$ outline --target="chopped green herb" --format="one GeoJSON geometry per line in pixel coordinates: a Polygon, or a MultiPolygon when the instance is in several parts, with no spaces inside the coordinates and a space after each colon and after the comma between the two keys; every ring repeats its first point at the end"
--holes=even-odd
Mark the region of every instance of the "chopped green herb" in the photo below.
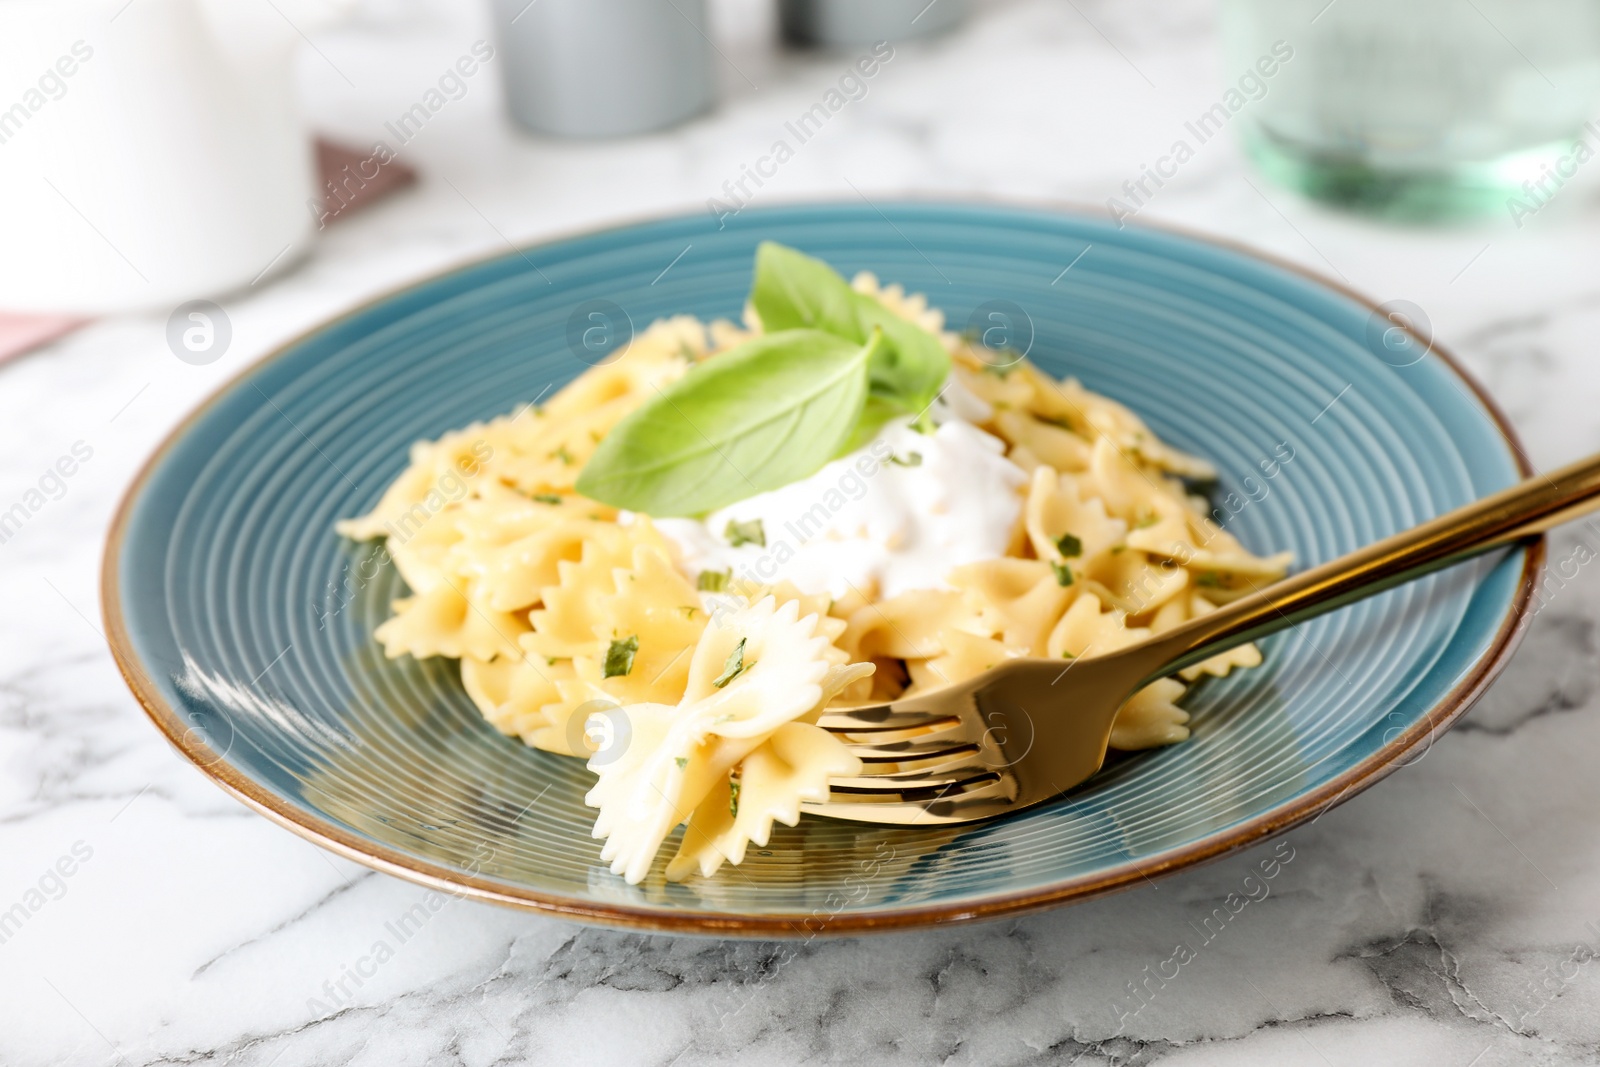
{"type": "Polygon", "coordinates": [[[1119,544],[1114,546],[1110,550],[1111,554],[1115,555],[1123,553],[1128,547],[1124,544],[1119,544]]]}
{"type": "Polygon", "coordinates": [[[713,682],[714,688],[723,688],[746,670],[747,666],[744,661],[744,652],[747,642],[747,638],[742,638],[726,658],[723,671],[713,682]]]}
{"type": "Polygon", "coordinates": [[[1059,585],[1063,587],[1071,586],[1074,582],[1074,578],[1070,568],[1066,563],[1052,562],[1051,567],[1054,572],[1059,585]]]}
{"type": "Polygon", "coordinates": [[[628,675],[632,670],[639,643],[637,635],[632,635],[626,638],[614,640],[610,643],[603,665],[603,677],[608,678],[628,675]]]}
{"type": "Polygon", "coordinates": [[[692,606],[686,606],[688,605],[679,607],[679,609],[686,619],[692,619],[695,615],[698,609],[692,606]]]}
{"type": "Polygon", "coordinates": [[[723,535],[731,547],[737,547],[747,544],[754,544],[762,547],[766,547],[766,537],[761,519],[742,521],[730,520],[723,535]]]}
{"type": "Polygon", "coordinates": [[[738,813],[741,789],[741,782],[739,778],[734,777],[730,777],[730,812],[733,817],[737,817],[738,813]]]}
{"type": "Polygon", "coordinates": [[[1081,556],[1082,552],[1082,541],[1071,533],[1064,533],[1056,539],[1056,546],[1063,557],[1069,558],[1081,556]]]}
{"type": "Polygon", "coordinates": [[[910,451],[905,458],[891,454],[888,461],[889,463],[906,467],[917,467],[922,465],[923,460],[922,453],[915,451],[910,451]]]}
{"type": "Polygon", "coordinates": [[[676,765],[680,770],[685,768],[689,760],[685,757],[675,757],[674,761],[676,765]]]}
{"type": "Polygon", "coordinates": [[[546,657],[548,667],[549,666],[553,666],[559,661],[559,657],[546,657]]]}
{"type": "Polygon", "coordinates": [[[1077,659],[1076,655],[1068,651],[1063,650],[1062,654],[1062,658],[1072,660],[1077,659]]]}
{"type": "MultiPolygon", "coordinates": [[[[1017,356],[1010,363],[1002,364],[993,363],[986,359],[982,359],[982,371],[1002,379],[1007,378],[1021,361],[1021,357],[1017,356]]],[[[1010,350],[1001,350],[1008,355],[1016,355],[1010,350]]]]}
{"type": "Polygon", "coordinates": [[[573,465],[574,459],[564,444],[553,452],[549,453],[549,458],[559,459],[565,465],[573,465]]]}
{"type": "Polygon", "coordinates": [[[696,583],[698,591],[707,592],[721,592],[726,590],[731,578],[731,569],[723,571],[704,570],[698,575],[696,583]]]}
{"type": "Polygon", "coordinates": [[[1072,423],[1062,416],[1034,415],[1038,420],[1070,433],[1081,436],[1072,423]]]}
{"type": "Polygon", "coordinates": [[[552,493],[533,494],[532,499],[537,502],[549,505],[559,505],[564,501],[560,495],[552,493]]]}
{"type": "Polygon", "coordinates": [[[1226,587],[1226,583],[1220,575],[1212,571],[1205,571],[1196,576],[1195,581],[1196,585],[1203,587],[1214,588],[1226,587]]]}
{"type": "Polygon", "coordinates": [[[1152,513],[1146,513],[1137,519],[1133,527],[1134,530],[1145,529],[1153,526],[1160,522],[1160,516],[1152,513]]]}

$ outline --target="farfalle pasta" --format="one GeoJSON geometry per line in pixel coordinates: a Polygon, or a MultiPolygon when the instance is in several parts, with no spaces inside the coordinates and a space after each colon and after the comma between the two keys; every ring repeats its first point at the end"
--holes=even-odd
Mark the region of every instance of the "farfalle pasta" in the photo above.
{"type": "Polygon", "coordinates": [[[773,596],[730,612],[705,631],[693,651],[683,695],[676,705],[638,704],[627,707],[628,744],[600,749],[588,764],[600,779],[586,800],[599,809],[594,833],[607,839],[601,857],[632,883],[642,879],[667,836],[681,823],[686,829],[668,872],[669,878],[695,870],[709,876],[725,861],[739,863],[749,843],[765,845],[774,819],[794,825],[802,802],[826,800],[828,777],[858,773],[861,763],[832,735],[810,723],[848,684],[872,672],[871,665],[853,664],[819,631],[817,614],[801,616],[795,600],[779,606],[773,596]]]}
{"type": "MultiPolygon", "coordinates": [[[[409,464],[367,515],[338,524],[347,538],[381,538],[410,591],[375,632],[387,655],[459,659],[465,689],[493,727],[534,747],[589,759],[602,857],[627,882],[643,880],[680,826],[683,833],[665,867],[666,878],[707,877],[768,841],[774,821],[794,825],[803,803],[826,800],[829,779],[859,771],[847,747],[814,724],[824,708],[887,700],[960,682],[1015,656],[1070,661],[1127,646],[1200,615],[1285,573],[1288,555],[1256,557],[1227,532],[1194,486],[1216,476],[1209,463],[1166,446],[1128,408],[945,330],[938,310],[868,275],[804,312],[799,329],[762,289],[762,260],[743,324],[676,318],[656,322],[615,359],[590,369],[545,401],[412,447],[409,464]],[[750,484],[699,513],[651,514],[584,486],[640,482],[617,474],[615,435],[631,435],[664,396],[670,401],[719,359],[797,358],[822,350],[832,377],[815,389],[818,401],[852,406],[861,425],[818,455],[811,477],[765,486],[760,465],[728,466],[750,484]],[[887,350],[909,382],[897,396],[874,366],[887,350]],[[835,331],[827,346],[811,340],[818,324],[835,331]]],[[[1111,744],[1133,750],[1184,741],[1189,717],[1179,704],[1189,682],[1260,664],[1260,651],[1246,644],[1145,687],[1118,714],[1111,744]]],[[[787,418],[831,431],[815,409],[797,409],[787,418]]]]}

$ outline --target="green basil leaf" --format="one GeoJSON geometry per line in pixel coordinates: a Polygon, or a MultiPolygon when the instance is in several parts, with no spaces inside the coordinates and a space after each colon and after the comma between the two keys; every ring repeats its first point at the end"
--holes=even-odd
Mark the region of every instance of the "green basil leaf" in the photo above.
{"type": "Polygon", "coordinates": [[[869,296],[857,293],[859,317],[865,330],[876,327],[882,330],[890,345],[886,352],[871,365],[871,394],[902,405],[906,413],[919,414],[933,402],[949,377],[951,361],[940,340],[917,325],[899,317],[869,296]]]}
{"type": "Polygon", "coordinates": [[[689,369],[684,376],[618,423],[601,442],[578,478],[576,491],[593,500],[659,517],[695,516],[808,477],[833,458],[850,439],[866,402],[869,365],[884,344],[882,332],[874,332],[864,344],[818,330],[798,329],[765,334],[689,369]]]}
{"type": "Polygon", "coordinates": [[[855,292],[841,275],[823,262],[781,245],[765,241],[757,250],[755,277],[750,299],[767,331],[801,328],[819,329],[864,344],[874,328],[881,329],[887,342],[871,363],[869,393],[875,404],[870,404],[864,424],[876,421],[865,435],[858,431],[856,439],[869,438],[883,422],[896,415],[920,412],[932,403],[950,374],[950,358],[939,339],[920,327],[897,316],[872,297],[855,292]]]}
{"type": "Polygon", "coordinates": [[[763,242],[757,249],[753,284],[750,299],[761,319],[763,329],[768,332],[799,328],[817,329],[857,341],[866,339],[858,313],[859,296],[840,275],[824,262],[774,242],[763,242]]]}
{"type": "Polygon", "coordinates": [[[903,404],[872,395],[869,393],[863,411],[851,435],[840,449],[837,455],[844,455],[855,451],[867,444],[876,437],[885,423],[894,418],[908,414],[903,404]]]}

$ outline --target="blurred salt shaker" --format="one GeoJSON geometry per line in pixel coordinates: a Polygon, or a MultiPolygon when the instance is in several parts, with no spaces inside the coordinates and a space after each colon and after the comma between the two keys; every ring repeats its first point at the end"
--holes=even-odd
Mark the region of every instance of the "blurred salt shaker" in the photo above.
{"type": "Polygon", "coordinates": [[[966,14],[966,0],[800,0],[779,0],[780,25],[785,38],[793,43],[829,47],[855,47],[883,41],[899,41],[941,33],[957,25],[966,14]]]}
{"type": "Polygon", "coordinates": [[[712,105],[714,93],[706,0],[493,0],[508,106],[515,121],[536,132],[568,137],[615,137],[661,129],[692,117],[712,105]]]}

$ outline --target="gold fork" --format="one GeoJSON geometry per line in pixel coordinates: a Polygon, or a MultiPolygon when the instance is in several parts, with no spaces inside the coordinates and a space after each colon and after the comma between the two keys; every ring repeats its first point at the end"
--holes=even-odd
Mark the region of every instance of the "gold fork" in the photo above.
{"type": "Polygon", "coordinates": [[[829,801],[804,805],[809,814],[883,824],[953,824],[992,818],[1049,801],[1098,772],[1105,759],[1113,720],[1123,704],[1143,686],[1224,651],[1495,548],[1535,536],[1600,506],[1600,459],[1597,455],[1505,490],[1332,561],[1291,576],[1132,647],[1067,663],[1036,658],[1013,659],[965,682],[884,705],[829,711],[818,724],[844,739],[865,765],[863,775],[831,780],[829,801]]]}

